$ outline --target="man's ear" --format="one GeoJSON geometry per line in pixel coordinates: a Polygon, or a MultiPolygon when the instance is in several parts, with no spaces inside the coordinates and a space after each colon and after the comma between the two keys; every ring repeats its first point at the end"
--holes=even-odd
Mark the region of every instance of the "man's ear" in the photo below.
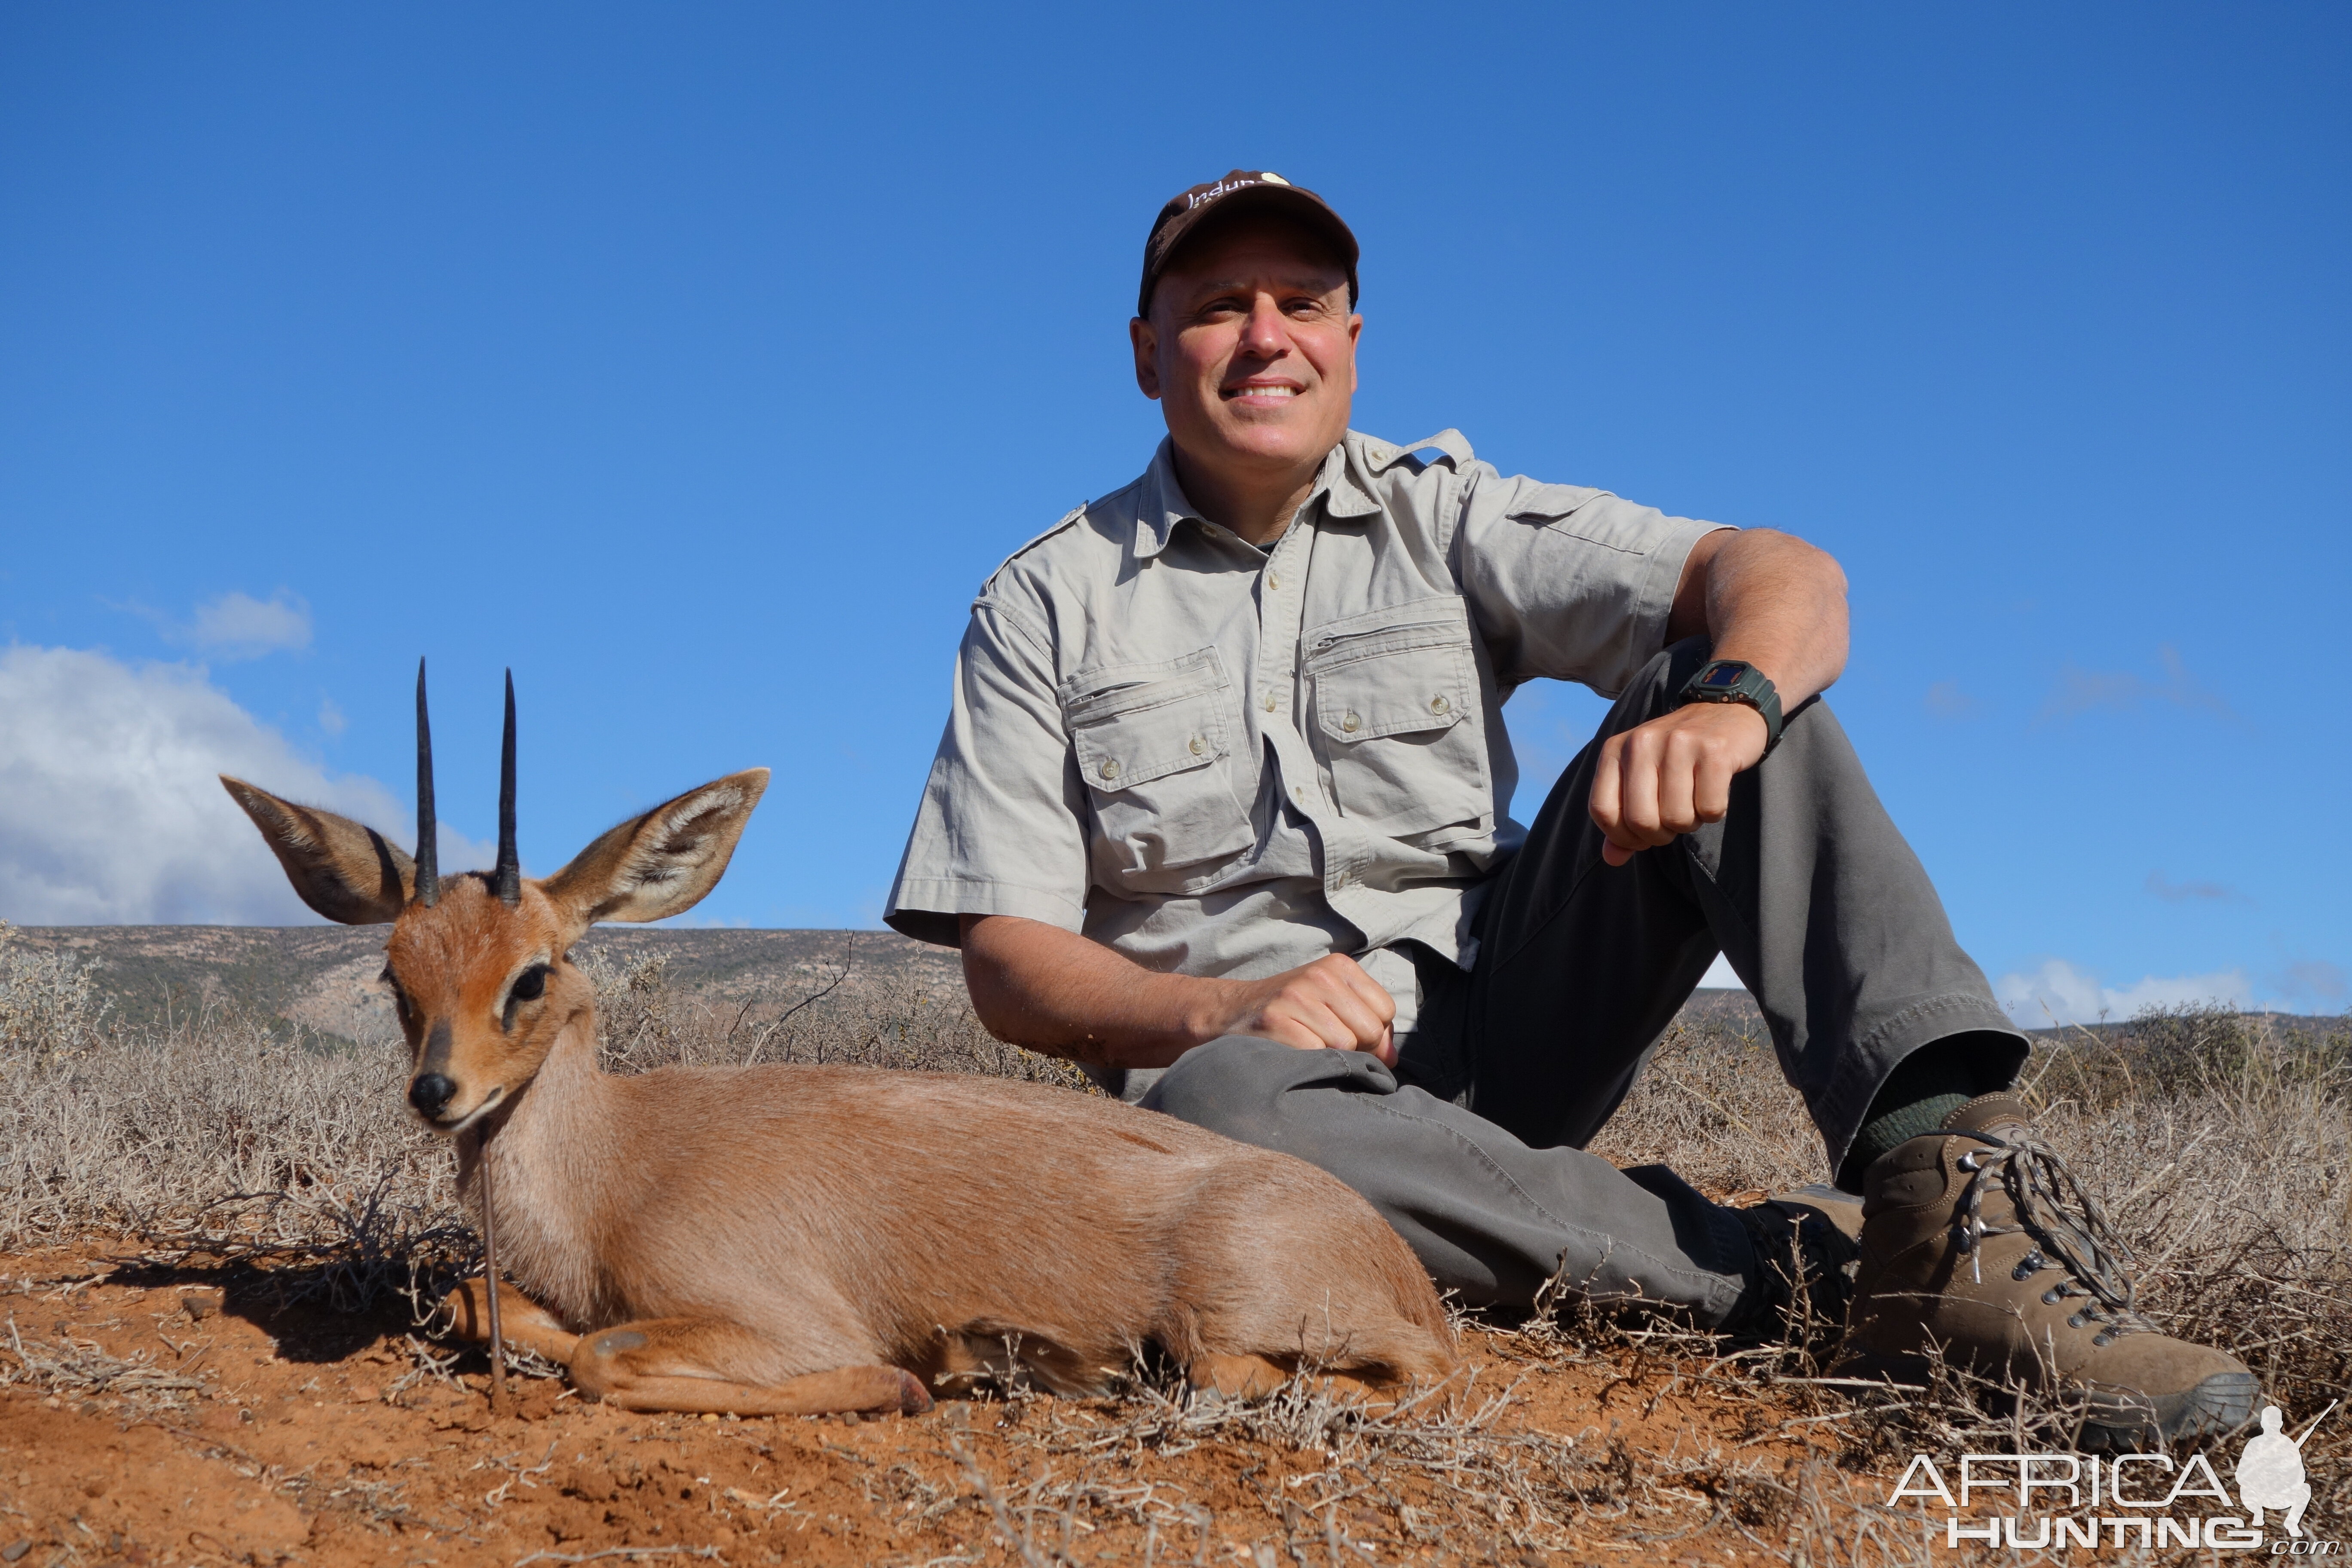
{"type": "Polygon", "coordinates": [[[571,914],[579,931],[601,921],[647,922],[680,913],[699,901],[720,879],[771,775],[768,768],[755,768],[701,785],[604,833],[560,871],[539,884],[542,893],[571,914]]]}
{"type": "Polygon", "coordinates": [[[1139,388],[1146,397],[1156,401],[1161,397],[1162,390],[1157,360],[1157,331],[1144,317],[1131,318],[1129,330],[1135,373],[1139,388]]]}
{"type": "Polygon", "coordinates": [[[413,859],[376,831],[335,814],[294,805],[235,777],[220,775],[223,785],[255,824],[282,865],[295,891],[306,905],[327,919],[346,924],[381,923],[394,921],[410,898],[414,883],[413,859]]]}

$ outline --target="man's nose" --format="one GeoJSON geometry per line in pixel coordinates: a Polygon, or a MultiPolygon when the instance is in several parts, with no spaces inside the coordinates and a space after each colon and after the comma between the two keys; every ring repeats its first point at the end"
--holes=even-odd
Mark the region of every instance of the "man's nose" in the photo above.
{"type": "Polygon", "coordinates": [[[413,1107],[425,1118],[437,1118],[457,1091],[457,1086],[451,1079],[438,1073],[425,1073],[418,1076],[412,1082],[408,1097],[413,1107]]]}
{"type": "Polygon", "coordinates": [[[1271,296],[1260,296],[1254,303],[1244,326],[1242,345],[1255,356],[1265,358],[1277,357],[1288,350],[1287,321],[1271,296]]]}

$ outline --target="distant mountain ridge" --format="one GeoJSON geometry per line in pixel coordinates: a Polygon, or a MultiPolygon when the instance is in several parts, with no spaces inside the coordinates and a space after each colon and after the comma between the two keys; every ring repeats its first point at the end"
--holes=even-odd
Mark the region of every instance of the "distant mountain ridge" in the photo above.
{"type": "MultiPolygon", "coordinates": [[[[127,1028],[151,1027],[201,1008],[229,1009],[344,1038],[381,1035],[393,1027],[389,999],[379,981],[387,926],[182,926],[14,927],[16,940],[30,950],[71,952],[89,961],[93,980],[112,1003],[112,1015],[127,1028]]],[[[625,965],[660,956],[667,986],[713,1005],[814,992],[838,977],[845,991],[906,982],[962,993],[959,955],[883,931],[601,927],[583,938],[577,952],[625,965]]],[[[1759,1022],[1746,991],[1704,989],[1685,1008],[1685,1018],[1733,1026],[1759,1022]]]]}
{"type": "MultiPolygon", "coordinates": [[[[206,1006],[288,1021],[322,1034],[352,1039],[392,1028],[389,997],[380,983],[387,926],[236,927],[186,926],[14,927],[16,940],[28,950],[68,952],[89,961],[93,979],[125,1027],[149,1027],[206,1006]]],[[[626,965],[659,956],[670,988],[709,1004],[819,989],[839,975],[846,991],[904,980],[961,990],[958,955],[885,931],[604,927],[593,929],[574,952],[626,965]]]]}

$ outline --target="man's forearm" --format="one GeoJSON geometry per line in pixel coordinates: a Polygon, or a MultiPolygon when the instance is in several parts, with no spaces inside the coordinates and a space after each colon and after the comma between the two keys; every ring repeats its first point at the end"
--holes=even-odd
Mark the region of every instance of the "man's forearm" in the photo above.
{"type": "MultiPolygon", "coordinates": [[[[1832,558],[1793,536],[1761,531],[1712,532],[1693,545],[1667,625],[1669,641],[1706,634],[1716,658],[1745,661],[1771,679],[1785,715],[1824,689],[1842,672],[1849,647],[1844,575],[1832,558]]],[[[1761,759],[1770,742],[1767,721],[1757,710],[1738,705],[1689,704],[1605,741],[1589,799],[1590,815],[1606,837],[1601,858],[1612,867],[1723,817],[1728,810],[1732,778],[1761,759]]]]}
{"type": "Polygon", "coordinates": [[[1845,576],[1832,557],[1796,537],[1767,530],[1714,533],[1699,542],[1670,619],[1669,640],[1704,633],[1710,635],[1715,657],[1749,662],[1771,679],[1785,712],[1828,688],[1843,670],[1849,645],[1845,576]]]}
{"type": "Polygon", "coordinates": [[[1001,1039],[1106,1068],[1167,1067],[1193,1047],[1227,1035],[1249,1035],[1303,1049],[1360,1049],[1393,1064],[1393,1000],[1352,958],[1333,953],[1272,976],[1246,981],[1174,975],[1150,971],[1087,938],[1018,916],[961,916],[963,964],[968,988],[983,1026],[1001,1039]]]}
{"type": "Polygon", "coordinates": [[[1236,983],[1155,973],[1083,936],[1046,923],[1013,916],[961,917],[963,969],[975,1009],[988,1030],[1000,1038],[1075,1060],[1109,1067],[1160,1067],[1213,1036],[1201,1034],[1223,988],[1235,988],[1236,983]]]}

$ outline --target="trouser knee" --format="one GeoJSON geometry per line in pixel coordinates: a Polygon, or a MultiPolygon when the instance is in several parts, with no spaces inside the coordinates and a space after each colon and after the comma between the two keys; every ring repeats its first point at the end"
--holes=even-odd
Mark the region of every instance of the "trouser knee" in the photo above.
{"type": "Polygon", "coordinates": [[[1271,1149],[1286,1145],[1284,1096],[1311,1085],[1392,1089],[1394,1081],[1376,1059],[1355,1051],[1301,1050],[1256,1037],[1229,1036],[1193,1048],[1164,1073],[1139,1102],[1140,1106],[1242,1142],[1271,1149]]]}

